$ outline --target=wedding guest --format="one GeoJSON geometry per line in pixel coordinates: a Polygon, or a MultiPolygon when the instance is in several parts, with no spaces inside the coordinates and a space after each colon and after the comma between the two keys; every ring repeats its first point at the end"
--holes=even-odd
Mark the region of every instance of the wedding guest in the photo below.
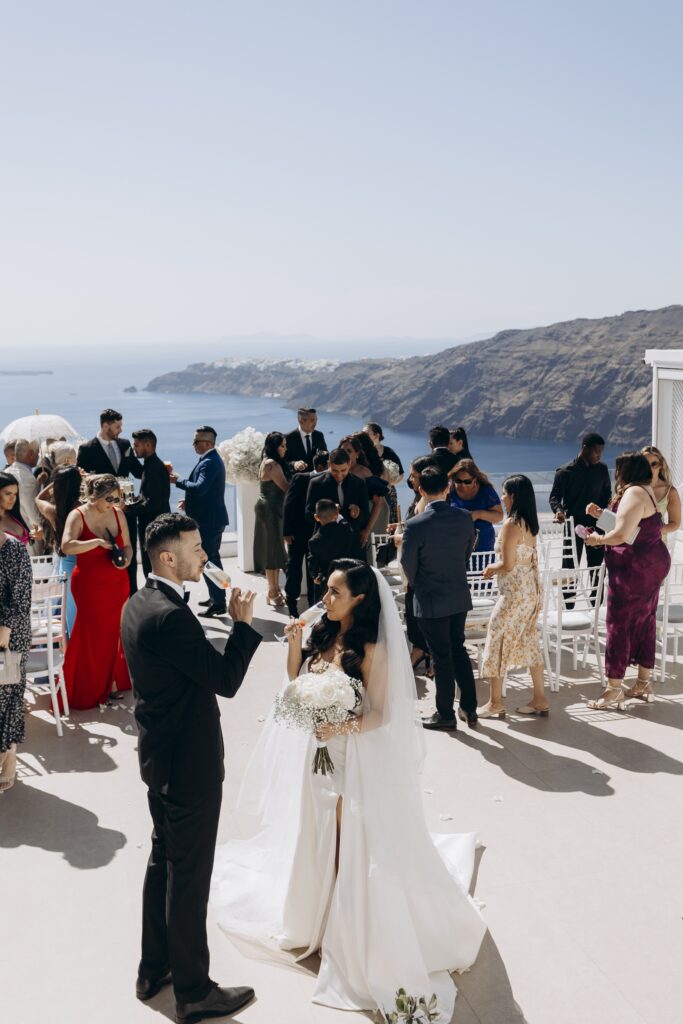
{"type": "Polygon", "coordinates": [[[18,439],[15,443],[15,461],[6,472],[15,478],[19,487],[19,507],[32,535],[30,541],[31,554],[38,555],[43,553],[42,535],[38,511],[35,500],[41,488],[33,472],[38,463],[40,449],[38,444],[24,439],[18,439]]]}
{"type": "MultiPolygon", "coordinates": [[[[122,437],[122,413],[108,407],[100,413],[100,432],[93,438],[80,445],[77,456],[77,465],[89,474],[111,474],[120,478],[128,478],[129,474],[138,479],[142,478],[142,467],[135,456],[129,440],[122,437]]],[[[127,526],[132,548],[132,558],[128,568],[128,575],[131,595],[137,591],[137,514],[131,507],[125,507],[125,514],[127,526]]]]}
{"type": "Polygon", "coordinates": [[[460,459],[473,459],[470,451],[466,432],[464,427],[459,426],[450,431],[450,437],[448,445],[448,449],[460,459]]]}
{"type": "Polygon", "coordinates": [[[503,513],[500,498],[488,478],[471,459],[461,459],[455,466],[451,476],[451,490],[449,500],[452,507],[464,509],[469,512],[475,525],[476,539],[475,552],[493,552],[495,543],[495,535],[494,524],[503,521],[503,513]]]}
{"type": "Polygon", "coordinates": [[[70,639],[73,629],[76,613],[76,606],[71,589],[71,577],[76,564],[76,554],[66,555],[60,548],[68,515],[81,504],[80,498],[83,480],[80,470],[73,464],[57,467],[51,484],[43,489],[36,500],[39,511],[46,522],[45,533],[48,540],[57,555],[55,574],[67,576],[66,627],[66,638],[70,639]]]}
{"type": "Polygon", "coordinates": [[[19,493],[19,484],[15,476],[4,472],[0,476],[0,529],[10,536],[21,541],[27,547],[30,540],[30,530],[22,514],[19,493]]]}
{"type": "MultiPolygon", "coordinates": [[[[431,662],[426,641],[415,616],[414,607],[414,594],[413,587],[408,583],[406,587],[405,604],[405,620],[407,637],[411,647],[411,663],[414,669],[418,668],[424,663],[426,674],[432,677],[431,662]]],[[[419,493],[420,473],[432,464],[430,456],[425,455],[417,458],[411,462],[408,480],[408,485],[414,493],[413,500],[407,510],[405,520],[406,522],[423,512],[426,505],[425,499],[419,493]]],[[[399,549],[402,543],[402,534],[397,530],[394,534],[394,542],[399,549]]]]}
{"type": "Polygon", "coordinates": [[[316,450],[327,451],[327,445],[323,433],[317,430],[317,413],[315,409],[302,407],[297,411],[298,428],[285,435],[286,451],[285,458],[294,472],[313,471],[313,457],[316,450]]]}
{"type": "Polygon", "coordinates": [[[151,571],[151,564],[145,546],[145,532],[149,524],[159,515],[170,512],[170,478],[167,468],[156,452],[157,444],[156,434],[150,428],[144,428],[132,432],[134,454],[137,459],[142,459],[143,465],[139,496],[135,500],[130,507],[137,515],[137,534],[139,535],[142,567],[146,578],[151,571]]]}
{"type": "Polygon", "coordinates": [[[31,644],[31,631],[30,616],[32,581],[32,568],[26,546],[5,532],[0,522],[0,648],[21,654],[19,682],[0,686],[0,794],[13,787],[16,776],[16,744],[24,742],[25,730],[24,695],[28,654],[31,644]]]}
{"type": "Polygon", "coordinates": [[[426,511],[405,522],[400,563],[414,592],[413,599],[416,618],[427,643],[434,669],[436,690],[436,713],[422,721],[426,729],[454,730],[457,726],[454,711],[456,681],[461,690],[459,716],[471,729],[477,725],[477,698],[473,670],[465,645],[465,621],[472,604],[467,578],[467,567],[474,543],[474,525],[469,514],[448,504],[448,476],[433,464],[420,473],[419,492],[427,501],[426,511]]]}
{"type": "Polygon", "coordinates": [[[389,485],[381,478],[384,468],[372,445],[367,435],[354,434],[341,438],[340,447],[349,455],[350,473],[364,482],[370,507],[370,512],[367,522],[360,532],[362,548],[366,547],[372,533],[386,533],[389,519],[389,506],[386,500],[389,485]],[[361,436],[366,438],[367,443],[371,446],[374,454],[373,469],[370,465],[361,440],[361,436]]]}
{"type": "Polygon", "coordinates": [[[497,575],[500,595],[490,617],[484,651],[482,673],[490,682],[490,696],[488,702],[478,709],[478,718],[505,718],[506,713],[502,696],[504,677],[509,668],[529,668],[533,686],[532,702],[517,708],[517,713],[547,717],[550,708],[544,693],[544,667],[537,626],[542,604],[542,592],[539,574],[536,539],[539,529],[535,495],[531,481],[525,475],[512,475],[503,484],[503,500],[507,517],[495,545],[496,560],[485,567],[484,578],[488,580],[497,575]]]}
{"type": "Polygon", "coordinates": [[[121,699],[120,691],[130,689],[130,680],[120,641],[121,614],[129,596],[129,580],[125,570],[131,561],[132,553],[126,519],[119,509],[121,498],[118,478],[111,474],[96,474],[85,478],[83,490],[85,504],[72,510],[67,517],[62,536],[61,550],[66,555],[76,555],[77,561],[71,576],[71,587],[77,610],[74,626],[64,662],[64,677],[69,705],[76,709],[92,708],[109,700],[121,699]],[[112,560],[114,544],[123,551],[123,564],[117,567],[112,560]]]}
{"type": "Polygon", "coordinates": [[[432,456],[432,464],[436,466],[448,476],[451,472],[459,459],[458,455],[453,453],[449,448],[450,438],[450,432],[446,427],[440,426],[435,426],[430,429],[428,437],[428,441],[432,456]]]}
{"type": "MultiPolygon", "coordinates": [[[[571,516],[575,524],[595,528],[596,518],[587,513],[587,507],[590,503],[603,508],[609,504],[611,493],[611,483],[608,468],[601,460],[605,442],[599,434],[592,432],[583,437],[579,454],[575,459],[557,468],[549,500],[550,506],[555,515],[555,521],[562,523],[571,516]]],[[[601,547],[589,546],[586,550],[586,562],[589,567],[597,567],[602,564],[604,553],[601,547]]],[[[580,564],[584,545],[582,538],[576,535],[575,539],[578,559],[580,564]]],[[[563,568],[574,568],[573,558],[570,552],[563,560],[563,568]]]]}
{"type": "Polygon", "coordinates": [[[218,651],[208,639],[183,598],[185,580],[199,581],[206,560],[196,522],[181,514],[163,514],[148,527],[146,545],[154,571],[125,608],[122,630],[124,647],[130,663],[135,692],[135,715],[139,731],[139,762],[153,824],[152,843],[143,889],[142,946],[135,996],[145,1003],[172,981],[175,998],[175,1021],[186,1024],[209,1017],[232,1015],[254,997],[252,988],[221,989],[210,979],[206,916],[224,777],[224,753],[217,696],[235,697],[262,637],[251,628],[254,594],[231,590],[230,615],[235,625],[224,649],[218,651]]]}
{"type": "Polygon", "coordinates": [[[49,446],[48,455],[54,469],[63,466],[77,465],[77,451],[74,446],[64,441],[56,441],[49,446]]]}
{"type": "MultiPolygon", "coordinates": [[[[175,473],[171,473],[170,480],[179,488],[185,491],[186,497],[182,505],[184,512],[196,521],[199,527],[203,548],[209,560],[222,569],[220,549],[223,532],[229,520],[225,503],[225,467],[222,459],[215,447],[217,435],[212,426],[201,426],[195,431],[193,444],[198,460],[187,479],[182,479],[175,473]]],[[[210,600],[199,603],[205,610],[198,614],[208,618],[226,615],[226,592],[206,576],[205,578],[210,600]]]]}
{"type": "Polygon", "coordinates": [[[306,500],[309,483],[314,476],[326,471],[329,463],[329,453],[324,451],[315,453],[313,461],[314,468],[312,473],[307,472],[295,473],[289,482],[289,486],[284,498],[283,511],[283,530],[284,540],[288,547],[288,557],[285,575],[285,596],[287,608],[291,617],[298,618],[298,601],[301,591],[303,569],[305,565],[306,577],[306,589],[309,605],[314,603],[312,597],[314,589],[312,579],[308,570],[308,542],[314,531],[314,521],[306,515],[306,500]]]}
{"type": "Polygon", "coordinates": [[[615,707],[623,708],[625,696],[652,703],[654,696],[650,682],[651,671],[655,664],[657,612],[660,588],[670,570],[671,556],[662,539],[662,520],[652,486],[652,470],[645,455],[640,452],[627,452],[617,458],[615,474],[615,497],[610,506],[616,514],[615,527],[604,534],[590,533],[585,538],[587,549],[599,547],[604,549],[608,578],[605,660],[607,686],[599,698],[588,702],[588,708],[601,710],[615,707]],[[625,692],[622,687],[628,665],[636,665],[638,673],[636,684],[625,692]]]}
{"type": "Polygon", "coordinates": [[[6,463],[3,469],[3,473],[15,462],[15,441],[11,441],[4,443],[3,452],[6,463]]]}
{"type": "Polygon", "coordinates": [[[346,451],[341,448],[335,448],[330,454],[328,471],[312,477],[308,487],[306,502],[306,514],[313,523],[317,501],[324,498],[336,502],[339,506],[341,514],[353,530],[359,534],[364,528],[369,518],[369,505],[366,487],[364,481],[350,472],[350,458],[346,451]]]}
{"type": "Polygon", "coordinates": [[[320,499],[316,504],[315,519],[318,526],[308,543],[309,552],[308,561],[309,570],[315,585],[315,593],[311,605],[319,601],[325,591],[330,570],[330,564],[337,559],[342,558],[358,559],[360,555],[359,537],[339,514],[339,506],[335,502],[328,499],[320,499]]]}
{"type": "Polygon", "coordinates": [[[287,557],[283,536],[283,500],[289,485],[290,468],[285,459],[286,445],[284,435],[276,431],[269,433],[265,439],[259,471],[259,497],[255,505],[254,564],[256,573],[265,573],[268,583],[267,604],[279,607],[285,606],[285,599],[280,589],[280,570],[287,566],[287,557]]]}
{"type": "Polygon", "coordinates": [[[374,422],[367,422],[363,429],[373,443],[380,458],[385,463],[393,463],[398,471],[398,475],[393,481],[385,470],[383,476],[389,483],[389,489],[387,500],[390,509],[389,522],[398,522],[400,518],[396,485],[403,481],[405,474],[400,458],[394,449],[383,444],[384,435],[381,426],[374,422]]]}
{"type": "Polygon", "coordinates": [[[653,474],[652,487],[658,510],[663,521],[662,533],[664,541],[671,548],[675,539],[675,534],[681,526],[681,502],[679,493],[673,482],[669,465],[662,452],[656,446],[650,445],[640,449],[647,459],[653,474]]]}

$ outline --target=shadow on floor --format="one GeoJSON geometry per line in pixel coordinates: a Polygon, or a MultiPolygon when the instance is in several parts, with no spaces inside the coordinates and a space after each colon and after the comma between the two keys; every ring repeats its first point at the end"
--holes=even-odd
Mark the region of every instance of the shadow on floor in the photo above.
{"type": "MultiPolygon", "coordinates": [[[[35,758],[46,773],[107,772],[115,770],[118,766],[108,752],[117,746],[118,741],[112,737],[99,735],[83,727],[87,724],[115,724],[121,728],[131,724],[135,729],[133,716],[117,709],[108,709],[100,716],[98,710],[96,719],[92,717],[92,712],[73,712],[71,716],[63,721],[64,735],[59,739],[53,721],[34,714],[26,715],[26,743],[18,748],[18,757],[21,761],[22,747],[35,758]]],[[[46,703],[41,710],[49,710],[46,703]]],[[[39,702],[35,710],[42,708],[39,702]]]]}
{"type": "Polygon", "coordinates": [[[2,828],[0,832],[0,848],[12,849],[29,846],[61,854],[72,867],[83,870],[100,868],[110,863],[126,843],[126,836],[121,832],[101,827],[95,814],[77,805],[22,783],[18,783],[1,797],[2,828]]]}

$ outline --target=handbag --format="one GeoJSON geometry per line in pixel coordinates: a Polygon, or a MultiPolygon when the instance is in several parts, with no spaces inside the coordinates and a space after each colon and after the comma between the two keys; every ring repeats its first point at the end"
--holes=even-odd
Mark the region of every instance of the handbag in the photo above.
{"type": "Polygon", "coordinates": [[[15,685],[21,682],[21,663],[22,653],[12,651],[5,649],[0,649],[0,686],[11,685],[15,685]]]}

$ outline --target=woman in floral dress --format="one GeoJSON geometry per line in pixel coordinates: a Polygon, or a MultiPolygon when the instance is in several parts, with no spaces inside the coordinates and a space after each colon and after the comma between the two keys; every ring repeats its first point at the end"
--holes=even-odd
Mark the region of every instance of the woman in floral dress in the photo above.
{"type": "Polygon", "coordinates": [[[0,647],[22,653],[19,684],[0,685],[0,794],[12,787],[16,774],[16,744],[23,742],[25,729],[24,718],[24,697],[26,665],[31,640],[30,615],[32,580],[31,562],[26,546],[0,529],[0,647]]]}
{"type": "Polygon", "coordinates": [[[506,713],[502,698],[502,687],[507,668],[529,667],[533,685],[533,697],[529,704],[516,708],[519,714],[547,716],[550,709],[544,693],[544,674],[543,659],[537,631],[537,624],[542,602],[536,547],[536,539],[539,529],[534,490],[530,480],[524,475],[515,475],[504,481],[502,498],[507,517],[495,545],[496,561],[485,567],[484,575],[487,580],[497,574],[500,595],[491,616],[485,646],[482,673],[490,682],[490,700],[476,712],[479,718],[504,718],[506,713]]]}

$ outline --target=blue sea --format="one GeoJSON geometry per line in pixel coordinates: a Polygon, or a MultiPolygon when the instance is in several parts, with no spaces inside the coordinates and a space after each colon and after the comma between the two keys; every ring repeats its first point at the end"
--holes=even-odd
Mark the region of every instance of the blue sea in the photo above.
{"type": "MultiPolygon", "coordinates": [[[[16,418],[37,412],[62,414],[85,439],[94,436],[99,428],[99,412],[105,407],[113,407],[123,413],[124,436],[141,427],[151,427],[158,436],[158,453],[163,460],[171,461],[178,472],[184,475],[190,471],[195,461],[192,443],[194,428],[207,423],[217,429],[219,442],[249,425],[261,431],[293,429],[296,425],[295,412],[282,406],[281,400],[228,395],[166,394],[148,392],[124,393],[124,388],[132,384],[142,389],[153,376],[171,369],[182,369],[182,360],[169,367],[158,361],[114,366],[87,364],[55,366],[52,376],[0,376],[0,429],[16,418]]],[[[578,444],[509,439],[498,437],[470,436],[470,446],[475,460],[497,487],[509,473],[522,472],[531,476],[537,489],[539,510],[547,509],[547,497],[555,468],[576,455],[578,444]]],[[[398,452],[406,469],[411,459],[427,451],[425,434],[399,432],[385,429],[385,442],[398,452]]],[[[355,417],[320,412],[319,425],[331,448],[344,435],[363,426],[355,417]]],[[[411,491],[404,484],[399,487],[399,501],[404,510],[411,501],[411,491]]],[[[231,522],[235,523],[234,487],[227,487],[227,501],[231,522]]],[[[612,467],[618,450],[607,448],[604,459],[612,467]]]]}

